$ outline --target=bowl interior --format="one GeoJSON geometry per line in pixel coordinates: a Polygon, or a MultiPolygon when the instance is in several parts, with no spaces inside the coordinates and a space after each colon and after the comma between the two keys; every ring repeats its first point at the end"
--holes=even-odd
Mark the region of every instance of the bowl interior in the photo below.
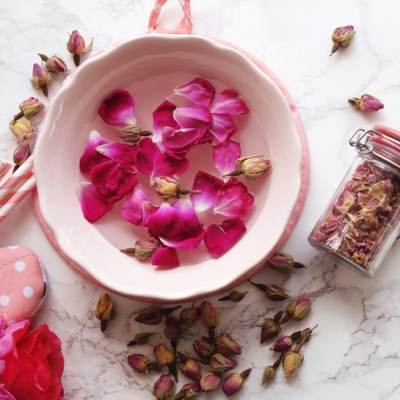
{"type": "MultiPolygon", "coordinates": [[[[301,145],[288,104],[275,84],[249,60],[237,51],[204,38],[193,36],[156,35],[137,38],[121,44],[89,60],[76,71],[61,88],[48,110],[35,150],[35,168],[40,206],[44,219],[52,230],[62,250],[94,278],[113,290],[129,296],[167,301],[177,301],[213,292],[254,271],[274,247],[282,234],[295,206],[301,185],[301,145]],[[137,118],[142,128],[152,130],[152,111],[167,97],[171,95],[174,87],[201,75],[211,81],[219,91],[228,88],[237,90],[250,109],[250,113],[238,119],[238,132],[232,137],[241,142],[242,155],[265,154],[272,161],[272,172],[254,182],[243,181],[256,198],[251,212],[245,217],[247,232],[235,246],[219,259],[211,259],[204,247],[195,252],[179,251],[182,267],[161,271],[147,263],[142,263],[121,253],[119,249],[133,246],[136,239],[143,238],[141,230],[119,217],[120,205],[93,225],[83,218],[77,195],[80,182],[86,180],[79,172],[79,159],[86,145],[90,131],[96,129],[109,140],[116,140],[115,129],[105,124],[97,115],[98,107],[106,95],[118,88],[130,90],[135,97],[137,118]]],[[[217,173],[212,164],[211,145],[199,145],[189,153],[190,169],[182,178],[182,187],[190,187],[194,175],[199,169],[217,173]]]]}

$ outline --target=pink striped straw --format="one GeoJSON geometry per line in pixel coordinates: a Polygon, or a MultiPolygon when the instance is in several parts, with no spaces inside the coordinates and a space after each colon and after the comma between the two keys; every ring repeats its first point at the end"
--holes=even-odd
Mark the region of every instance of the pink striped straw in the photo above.
{"type": "Polygon", "coordinates": [[[0,182],[7,174],[11,169],[13,167],[8,162],[0,160],[0,182]]]}

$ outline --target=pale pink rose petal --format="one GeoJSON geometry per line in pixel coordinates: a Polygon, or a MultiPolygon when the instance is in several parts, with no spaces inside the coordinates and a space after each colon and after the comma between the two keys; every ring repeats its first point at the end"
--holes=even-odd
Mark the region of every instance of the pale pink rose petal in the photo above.
{"type": "Polygon", "coordinates": [[[213,211],[218,214],[233,218],[242,218],[247,214],[254,202],[254,197],[247,191],[247,187],[245,185],[234,178],[230,178],[221,188],[217,194],[216,203],[213,211]]]}
{"type": "Polygon", "coordinates": [[[214,164],[216,168],[222,176],[231,172],[236,169],[236,162],[239,157],[240,159],[241,152],[240,143],[234,140],[228,140],[224,142],[213,146],[213,156],[214,164]]]}
{"type": "Polygon", "coordinates": [[[103,216],[113,208],[113,203],[109,201],[101,195],[93,184],[89,183],[82,183],[79,193],[79,199],[82,211],[85,218],[90,222],[94,222],[103,216]]]}
{"type": "Polygon", "coordinates": [[[228,114],[232,116],[237,116],[249,113],[249,110],[245,102],[238,97],[239,96],[237,92],[229,89],[226,89],[218,95],[215,99],[210,108],[211,113],[228,114]]]}
{"type": "Polygon", "coordinates": [[[246,230],[243,220],[235,218],[223,221],[221,225],[214,224],[208,227],[207,231],[204,237],[204,242],[207,249],[213,258],[218,258],[224,254],[229,250],[235,245],[246,230]]]}
{"type": "Polygon", "coordinates": [[[186,105],[177,107],[174,111],[173,114],[175,121],[183,128],[204,128],[205,131],[209,127],[212,122],[212,117],[210,112],[208,108],[204,106],[192,104],[193,105],[186,105]]]}
{"type": "Polygon", "coordinates": [[[131,93],[123,89],[118,89],[109,94],[103,101],[99,108],[98,112],[100,117],[108,124],[116,126],[125,126],[136,123],[135,112],[135,102],[133,97],[131,93]]]}
{"type": "Polygon", "coordinates": [[[193,183],[192,190],[198,190],[202,193],[195,193],[190,195],[192,201],[194,206],[195,210],[200,213],[212,208],[216,205],[217,194],[223,185],[223,181],[216,177],[203,171],[199,171],[196,175],[193,183]]]}
{"type": "Polygon", "coordinates": [[[89,139],[84,152],[80,159],[80,163],[79,164],[80,170],[83,174],[90,175],[92,169],[97,165],[103,162],[108,160],[108,158],[98,152],[96,149],[99,146],[110,143],[105,139],[96,131],[92,131],[89,135],[89,139]]]}
{"type": "Polygon", "coordinates": [[[161,247],[155,251],[151,258],[152,265],[155,265],[163,269],[178,267],[180,264],[178,256],[176,249],[168,247],[161,247]]]}
{"type": "Polygon", "coordinates": [[[193,80],[189,82],[179,86],[175,88],[174,93],[184,97],[196,104],[204,106],[209,107],[214,97],[215,93],[215,88],[208,80],[198,77],[193,80]]]}
{"type": "Polygon", "coordinates": [[[119,164],[126,165],[134,165],[135,161],[135,157],[138,150],[138,145],[132,145],[125,143],[111,142],[96,147],[96,150],[101,154],[105,156],[119,164]]]}
{"type": "Polygon", "coordinates": [[[157,143],[162,141],[162,135],[164,128],[169,127],[175,129],[179,129],[180,127],[174,119],[173,117],[173,113],[177,106],[170,101],[166,100],[156,108],[153,112],[153,131],[152,140],[157,143]]]}
{"type": "Polygon", "coordinates": [[[157,157],[161,154],[159,147],[149,138],[143,138],[137,145],[137,150],[135,156],[135,164],[139,171],[147,175],[151,175],[155,166],[157,157]]]}
{"type": "Polygon", "coordinates": [[[29,320],[22,320],[22,321],[11,324],[7,326],[4,330],[2,335],[0,339],[0,359],[3,359],[5,355],[11,351],[19,340],[23,337],[24,334],[28,331],[30,324],[29,320]]]}
{"type": "Polygon", "coordinates": [[[149,196],[144,192],[141,186],[136,186],[130,197],[126,201],[123,206],[121,214],[124,219],[136,225],[141,226],[147,226],[148,221],[149,217],[157,211],[158,207],[151,203],[149,196]]]}
{"type": "Polygon", "coordinates": [[[160,153],[156,158],[154,162],[154,168],[151,177],[152,181],[155,177],[162,176],[171,176],[178,175],[178,176],[183,174],[188,170],[189,164],[188,160],[184,158],[180,159],[173,158],[164,153],[160,153]]]}
{"type": "Polygon", "coordinates": [[[237,130],[237,126],[236,122],[232,116],[228,114],[219,114],[213,113],[213,121],[211,126],[208,131],[216,138],[219,143],[223,142],[230,138],[237,130]]]}
{"type": "Polygon", "coordinates": [[[133,166],[125,166],[117,164],[111,160],[98,165],[93,168],[91,175],[91,181],[96,187],[99,193],[110,202],[118,201],[132,190],[133,190],[137,183],[136,170],[133,166]]]}

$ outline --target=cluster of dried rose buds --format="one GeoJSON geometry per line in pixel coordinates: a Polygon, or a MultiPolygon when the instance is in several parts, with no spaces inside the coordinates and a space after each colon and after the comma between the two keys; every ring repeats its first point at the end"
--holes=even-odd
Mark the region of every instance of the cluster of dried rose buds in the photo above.
{"type": "MultiPolygon", "coordinates": [[[[217,389],[222,385],[222,390],[226,396],[230,396],[240,391],[252,369],[247,369],[239,373],[231,373],[225,377],[221,376],[238,366],[235,357],[241,355],[241,346],[226,332],[217,335],[216,330],[219,325],[220,321],[217,311],[208,301],[204,301],[198,306],[192,305],[186,308],[179,306],[167,308],[153,305],[140,310],[135,317],[135,321],[149,325],[164,324],[164,336],[170,340],[170,347],[162,343],[157,343],[153,348],[154,361],[142,354],[132,354],[128,356],[128,363],[137,373],[147,373],[152,370],[162,373],[153,388],[153,395],[158,399],[186,400],[217,389]],[[193,341],[193,349],[196,355],[186,354],[177,350],[179,340],[182,336],[185,329],[190,327],[198,320],[207,330],[207,335],[193,341]],[[178,371],[193,382],[185,384],[175,394],[175,386],[178,379],[178,371]],[[179,316],[171,315],[176,309],[180,309],[179,316]],[[202,365],[208,365],[208,371],[202,372],[202,365]]],[[[128,343],[128,346],[142,345],[147,343],[154,333],[141,332],[135,335],[134,339],[128,343]]]]}

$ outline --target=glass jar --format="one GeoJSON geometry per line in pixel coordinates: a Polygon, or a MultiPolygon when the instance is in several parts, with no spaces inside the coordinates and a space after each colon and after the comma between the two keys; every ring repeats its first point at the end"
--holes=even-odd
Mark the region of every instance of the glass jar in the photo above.
{"type": "Polygon", "coordinates": [[[358,154],[335,193],[332,199],[313,229],[308,238],[309,243],[316,248],[327,252],[336,258],[339,263],[368,277],[372,277],[399,235],[400,228],[400,132],[381,125],[375,125],[372,130],[358,129],[349,140],[350,145],[356,148],[358,154]]]}

